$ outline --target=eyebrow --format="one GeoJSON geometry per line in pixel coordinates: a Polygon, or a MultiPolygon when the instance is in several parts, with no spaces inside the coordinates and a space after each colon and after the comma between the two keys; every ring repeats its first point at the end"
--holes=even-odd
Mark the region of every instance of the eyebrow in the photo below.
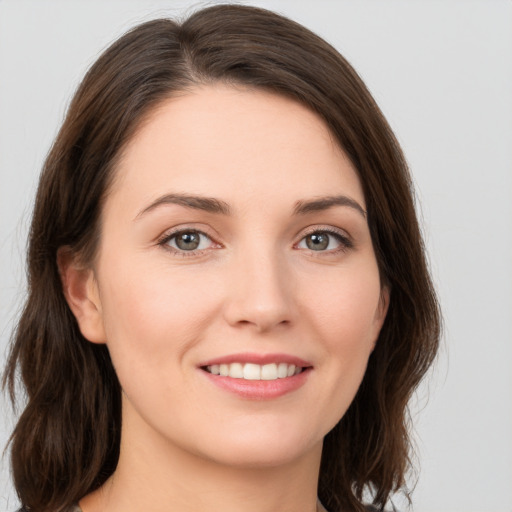
{"type": "Polygon", "coordinates": [[[188,208],[202,210],[211,213],[225,215],[231,215],[231,209],[228,203],[218,199],[214,198],[184,194],[173,193],[164,195],[154,201],[148,206],[138,213],[136,219],[162,205],[175,204],[188,208]]]}
{"type": "MultiPolygon", "coordinates": [[[[177,193],[162,195],[145,208],[138,213],[135,220],[162,205],[176,204],[188,208],[200,210],[215,214],[225,215],[228,216],[232,214],[232,210],[229,204],[216,198],[177,193]]],[[[343,195],[327,196],[309,200],[300,200],[296,202],[293,211],[294,215],[304,215],[314,212],[323,211],[335,206],[343,206],[352,208],[366,218],[367,213],[359,203],[350,197],[343,195]]]]}
{"type": "Polygon", "coordinates": [[[313,212],[326,210],[334,206],[344,206],[349,207],[357,211],[366,219],[367,213],[359,203],[350,197],[343,195],[338,195],[336,196],[327,196],[305,201],[296,201],[294,209],[294,214],[299,215],[304,215],[313,212]]]}

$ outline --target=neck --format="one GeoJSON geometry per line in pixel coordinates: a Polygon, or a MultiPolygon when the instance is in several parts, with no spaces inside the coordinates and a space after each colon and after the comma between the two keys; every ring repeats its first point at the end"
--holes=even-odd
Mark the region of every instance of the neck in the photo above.
{"type": "Polygon", "coordinates": [[[317,508],[317,485],[321,453],[321,445],[293,460],[271,465],[228,465],[196,455],[157,435],[143,432],[145,426],[142,419],[126,418],[123,413],[123,429],[119,462],[115,472],[101,488],[81,500],[80,504],[84,512],[133,512],[143,510],[155,512],[167,512],[177,510],[184,512],[210,512],[214,510],[226,512],[315,512],[317,508]]]}

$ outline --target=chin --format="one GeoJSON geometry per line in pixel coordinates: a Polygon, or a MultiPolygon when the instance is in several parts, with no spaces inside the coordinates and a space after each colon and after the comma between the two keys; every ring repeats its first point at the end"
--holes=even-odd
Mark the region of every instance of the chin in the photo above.
{"type": "Polygon", "coordinates": [[[221,465],[242,469],[266,469],[276,467],[282,467],[291,464],[305,456],[304,451],[295,449],[289,450],[281,450],[278,452],[272,452],[268,450],[258,450],[248,447],[243,447],[239,450],[234,450],[230,453],[214,454],[211,460],[221,465]]]}
{"type": "Polygon", "coordinates": [[[323,438],[311,437],[304,433],[254,431],[235,433],[231,432],[224,438],[218,438],[202,450],[198,447],[209,459],[223,465],[251,469],[276,467],[289,464],[318,450],[321,451],[323,438]]]}

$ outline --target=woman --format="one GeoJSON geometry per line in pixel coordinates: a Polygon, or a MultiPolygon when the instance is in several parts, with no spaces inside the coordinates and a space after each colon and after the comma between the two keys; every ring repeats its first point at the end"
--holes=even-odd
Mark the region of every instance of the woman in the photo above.
{"type": "Polygon", "coordinates": [[[14,483],[24,508],[31,511],[204,510],[294,511],[363,511],[365,500],[382,510],[393,492],[404,488],[410,453],[407,426],[407,401],[436,356],[440,316],[425,261],[406,164],[392,132],[358,75],[332,47],[297,23],[262,9],[223,5],[200,10],[182,23],[158,19],[135,28],[107,49],[89,71],[76,94],[44,168],[37,195],[29,243],[29,295],[16,332],[5,378],[12,395],[18,369],[26,388],[27,403],[11,439],[14,483]]]}

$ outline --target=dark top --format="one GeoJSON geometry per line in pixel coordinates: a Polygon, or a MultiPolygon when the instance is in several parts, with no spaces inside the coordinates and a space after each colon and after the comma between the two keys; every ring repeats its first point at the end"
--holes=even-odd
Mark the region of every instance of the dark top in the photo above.
{"type": "MultiPolygon", "coordinates": [[[[76,504],[70,507],[66,512],[82,512],[81,508],[76,504]]],[[[375,507],[371,505],[366,505],[365,507],[367,511],[368,512],[379,512],[379,510],[375,507]]],[[[22,507],[16,512],[29,512],[23,507],[22,507]]],[[[393,508],[393,512],[398,512],[394,507],[393,508]]]]}

